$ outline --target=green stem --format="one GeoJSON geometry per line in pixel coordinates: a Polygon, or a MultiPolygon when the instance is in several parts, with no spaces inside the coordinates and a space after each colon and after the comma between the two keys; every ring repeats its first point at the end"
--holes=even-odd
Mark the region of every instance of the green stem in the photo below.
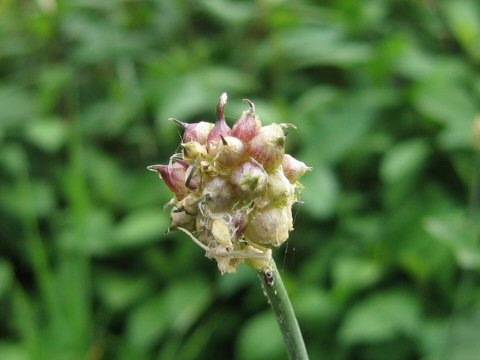
{"type": "Polygon", "coordinates": [[[264,292],[271,306],[280,328],[285,344],[289,359],[292,360],[308,360],[308,356],[303,338],[292,306],[281,277],[273,259],[271,259],[271,266],[269,270],[259,272],[259,277],[261,281],[264,292]]]}

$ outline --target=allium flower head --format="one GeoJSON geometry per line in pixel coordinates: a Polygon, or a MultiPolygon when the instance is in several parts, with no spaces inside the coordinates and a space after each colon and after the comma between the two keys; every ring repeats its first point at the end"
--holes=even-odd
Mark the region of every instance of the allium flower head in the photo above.
{"type": "Polygon", "coordinates": [[[244,100],[250,105],[230,129],[225,120],[224,109],[227,102],[227,93],[220,96],[217,108],[215,124],[204,122],[187,124],[175,119],[173,121],[185,129],[181,145],[182,153],[172,155],[169,165],[151,165],[148,169],[157,172],[175,196],[171,199],[170,229],[177,229],[185,233],[206,252],[207,257],[215,259],[221,272],[235,272],[239,264],[244,262],[259,270],[268,268],[271,258],[271,249],[279,246],[286,241],[293,227],[292,214],[292,205],[297,202],[301,185],[297,180],[312,168],[285,153],[285,128],[292,126],[284,123],[262,126],[260,119],[255,113],[255,105],[249,100],[244,100]]]}

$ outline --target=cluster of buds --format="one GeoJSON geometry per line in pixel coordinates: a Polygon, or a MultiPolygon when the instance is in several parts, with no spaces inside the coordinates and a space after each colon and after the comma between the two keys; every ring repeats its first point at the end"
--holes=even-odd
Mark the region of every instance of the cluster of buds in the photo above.
{"type": "Polygon", "coordinates": [[[235,272],[239,264],[244,262],[261,271],[269,267],[271,257],[271,249],[279,246],[286,241],[293,227],[292,206],[298,199],[301,185],[297,180],[311,169],[302,162],[285,153],[286,128],[294,126],[287,124],[272,124],[263,127],[251,101],[245,100],[249,106],[231,128],[226,123],[224,113],[227,97],[226,92],[220,96],[217,108],[216,124],[205,122],[187,124],[175,119],[171,119],[185,129],[181,144],[182,152],[173,155],[168,165],[151,165],[147,169],[157,172],[175,196],[167,205],[171,208],[170,219],[170,229],[177,229],[185,233],[206,252],[207,257],[215,259],[221,272],[235,272]]]}

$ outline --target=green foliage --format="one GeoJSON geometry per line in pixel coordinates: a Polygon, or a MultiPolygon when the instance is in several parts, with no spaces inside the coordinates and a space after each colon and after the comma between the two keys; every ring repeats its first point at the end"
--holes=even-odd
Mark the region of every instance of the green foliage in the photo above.
{"type": "Polygon", "coordinates": [[[0,2],[0,202],[0,359],[281,359],[285,357],[277,328],[252,269],[241,267],[238,274],[220,277],[215,266],[184,234],[165,233],[169,220],[161,208],[171,197],[165,185],[145,169],[150,164],[165,163],[178,144],[180,129],[166,119],[173,116],[184,121],[214,120],[215,102],[222,91],[229,92],[228,122],[246,106],[240,99],[252,98],[264,123],[289,121],[299,128],[288,132],[288,151],[315,169],[304,177],[304,204],[296,206],[295,227],[287,246],[277,251],[277,262],[290,292],[312,359],[476,359],[480,326],[478,197],[469,194],[479,190],[480,170],[471,144],[473,119],[480,113],[480,6],[477,0],[409,1],[266,1],[70,0],[8,1],[0,2]]]}
{"type": "Polygon", "coordinates": [[[398,292],[384,292],[370,296],[368,299],[355,305],[347,314],[339,332],[340,340],[348,344],[363,343],[376,343],[393,339],[398,336],[416,337],[419,326],[419,308],[417,300],[409,294],[398,292]]]}
{"type": "Polygon", "coordinates": [[[238,339],[238,355],[239,359],[281,359],[284,355],[283,346],[283,342],[278,325],[272,313],[269,310],[266,312],[258,314],[248,320],[243,327],[238,339]]]}

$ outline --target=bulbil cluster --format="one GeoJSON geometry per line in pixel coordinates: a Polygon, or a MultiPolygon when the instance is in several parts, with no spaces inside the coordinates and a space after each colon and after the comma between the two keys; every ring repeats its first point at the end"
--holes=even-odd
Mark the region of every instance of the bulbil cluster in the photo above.
{"type": "Polygon", "coordinates": [[[244,112],[231,128],[226,124],[224,111],[228,96],[225,92],[220,97],[217,107],[215,124],[204,122],[187,124],[175,119],[171,119],[185,129],[181,144],[182,152],[173,155],[168,165],[150,165],[148,169],[157,172],[175,196],[167,205],[171,208],[170,219],[170,229],[177,229],[189,235],[195,243],[206,251],[206,256],[215,259],[221,272],[235,272],[239,264],[245,262],[260,271],[269,267],[272,247],[277,247],[287,240],[289,233],[293,228],[292,215],[292,205],[297,202],[301,185],[297,180],[311,169],[302,162],[285,153],[285,130],[294,125],[284,124],[271,124],[263,127],[251,101],[245,99],[250,108],[244,112]]]}

